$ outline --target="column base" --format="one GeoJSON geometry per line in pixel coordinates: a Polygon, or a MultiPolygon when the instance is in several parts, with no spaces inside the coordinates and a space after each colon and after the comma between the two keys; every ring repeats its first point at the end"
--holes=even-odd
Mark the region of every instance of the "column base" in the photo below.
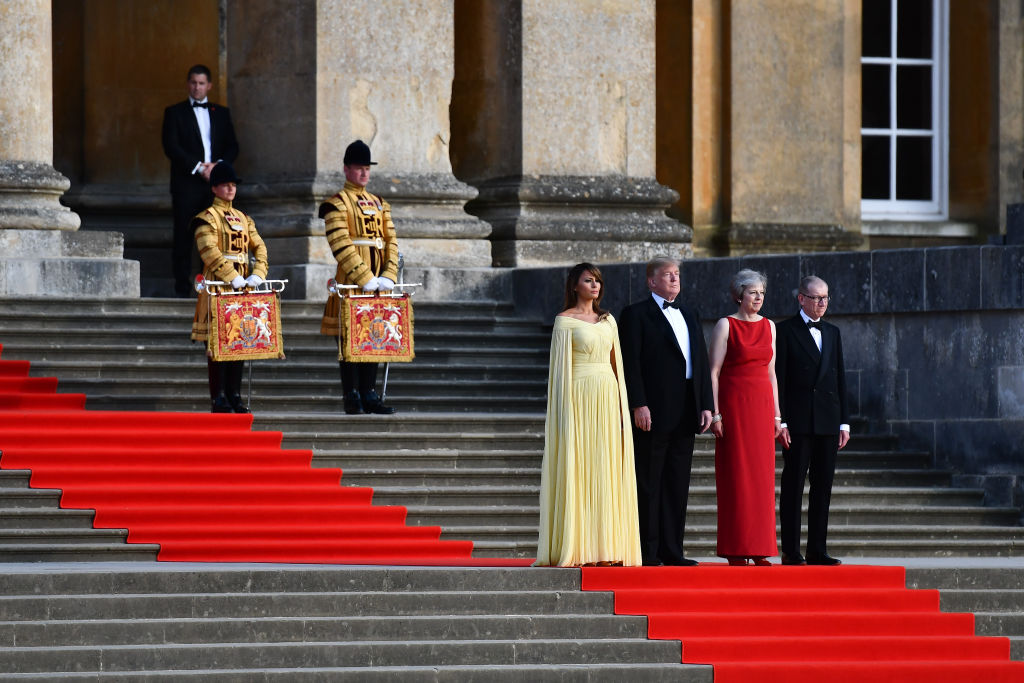
{"type": "Polygon", "coordinates": [[[52,230],[25,230],[7,229],[0,232],[0,297],[21,297],[68,296],[88,298],[138,298],[140,294],[140,271],[138,262],[123,260],[123,238],[119,233],[101,232],[68,232],[52,230]]]}
{"type": "Polygon", "coordinates": [[[0,230],[12,229],[75,231],[80,227],[79,217],[68,208],[60,204],[59,199],[70,186],[70,181],[48,164],[30,161],[0,160],[0,230]]]}
{"type": "Polygon", "coordinates": [[[665,210],[678,198],[674,191],[658,184],[654,179],[619,176],[522,176],[488,180],[480,185],[480,196],[466,206],[468,210],[491,224],[494,266],[520,266],[569,265],[583,260],[601,263],[645,261],[657,253],[685,257],[691,254],[692,229],[667,216],[665,210]]]}
{"type": "Polygon", "coordinates": [[[858,249],[863,241],[861,235],[847,231],[841,225],[815,224],[749,223],[735,223],[716,232],[711,238],[713,253],[731,256],[758,254],[800,253],[826,251],[849,251],[858,249]]]}

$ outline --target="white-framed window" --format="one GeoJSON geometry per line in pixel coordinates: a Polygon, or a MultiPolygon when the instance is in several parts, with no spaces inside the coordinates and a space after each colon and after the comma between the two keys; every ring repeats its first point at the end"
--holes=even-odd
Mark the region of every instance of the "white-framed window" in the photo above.
{"type": "Polygon", "coordinates": [[[948,0],[863,0],[862,67],[862,218],[870,220],[941,220],[947,217],[948,142],[948,0]]]}

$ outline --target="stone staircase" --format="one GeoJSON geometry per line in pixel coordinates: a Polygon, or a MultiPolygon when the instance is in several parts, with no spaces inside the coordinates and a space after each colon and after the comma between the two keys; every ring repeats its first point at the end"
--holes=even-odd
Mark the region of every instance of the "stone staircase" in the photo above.
{"type": "Polygon", "coordinates": [[[195,565],[161,565],[161,570],[93,567],[7,567],[0,588],[0,679],[62,681],[100,680],[167,681],[314,681],[337,680],[423,682],[513,681],[617,683],[624,680],[711,683],[712,667],[681,664],[681,643],[646,639],[646,617],[613,616],[611,594],[580,591],[580,571],[543,569],[464,569],[195,565]]]}
{"type": "MultiPolygon", "coordinates": [[[[343,415],[333,339],[318,335],[321,304],[286,300],[283,305],[286,361],[255,361],[252,404],[256,428],[284,431],[286,448],[312,448],[315,465],[343,469],[343,484],[374,486],[375,502],[407,505],[412,523],[443,526],[445,538],[474,540],[477,557],[532,557],[535,550],[548,332],[544,322],[516,317],[511,306],[494,302],[466,303],[425,302],[416,306],[416,361],[390,366],[388,396],[401,411],[396,417],[343,415]]],[[[207,410],[205,361],[202,347],[187,340],[193,305],[187,301],[169,299],[84,301],[46,300],[0,302],[0,337],[5,357],[31,360],[33,375],[60,377],[60,390],[86,393],[90,409],[207,410]]],[[[952,487],[952,473],[932,470],[929,453],[900,450],[892,437],[867,434],[856,424],[854,438],[839,458],[830,521],[830,549],[840,556],[1024,556],[1024,533],[1017,508],[984,506],[984,490],[952,487]]],[[[702,437],[697,441],[687,523],[686,552],[697,558],[713,557],[716,525],[712,438],[702,437]]],[[[7,473],[0,482],[6,512],[23,508],[14,499],[35,500],[30,506],[56,505],[56,492],[25,490],[25,474],[7,473]]],[[[87,518],[80,512],[64,511],[60,536],[87,518]]],[[[24,559],[40,559],[45,553],[45,543],[38,543],[24,559]]],[[[11,527],[0,538],[12,542],[19,532],[11,527]]],[[[2,524],[11,526],[19,516],[11,512],[2,524]]],[[[138,557],[151,560],[153,548],[148,546],[138,557]]],[[[83,534],[82,545],[100,540],[83,534]]],[[[42,540],[45,532],[21,533],[42,540]]]]}
{"type": "Polygon", "coordinates": [[[948,612],[972,612],[975,616],[976,634],[982,636],[1000,636],[1009,637],[1011,644],[1011,659],[1024,660],[1024,573],[1020,567],[977,566],[972,564],[952,568],[948,566],[928,566],[928,562],[922,562],[920,566],[907,567],[907,587],[912,588],[935,588],[941,590],[941,610],[948,612]]]}
{"type": "MultiPolygon", "coordinates": [[[[477,557],[532,557],[534,552],[549,328],[542,321],[517,318],[510,306],[493,302],[416,304],[416,361],[391,366],[387,395],[401,412],[393,417],[343,415],[333,341],[318,334],[320,305],[287,301],[283,305],[287,360],[255,362],[252,402],[256,429],[284,431],[286,448],[311,448],[316,466],[343,468],[343,485],[373,485],[375,502],[407,505],[412,523],[442,525],[445,538],[474,540],[477,557]]],[[[207,410],[204,350],[186,339],[193,308],[186,300],[128,300],[94,301],[0,301],[0,338],[4,358],[32,360],[32,375],[60,377],[60,391],[86,392],[90,409],[207,410]]],[[[985,505],[983,490],[952,487],[952,473],[933,470],[929,453],[901,450],[891,437],[867,434],[855,424],[855,438],[841,454],[831,508],[830,551],[843,558],[934,558],[1023,557],[1024,538],[1019,509],[985,505]]],[[[154,559],[156,547],[125,545],[123,531],[92,531],[90,511],[60,510],[58,492],[27,489],[27,472],[0,472],[0,561],[154,559]]],[[[681,679],[679,666],[646,662],[640,674],[619,671],[581,646],[573,663],[534,662],[524,653],[529,672],[495,669],[412,663],[413,678],[395,674],[397,680],[622,680],[621,675],[644,680],[681,679]],[[590,660],[596,667],[575,668],[590,660]]],[[[697,439],[686,539],[688,556],[711,559],[716,535],[712,438],[697,439]]],[[[1024,608],[1015,592],[1023,572],[1008,569],[1007,587],[969,594],[980,600],[952,609],[979,609],[978,633],[1012,635],[1014,657],[1023,658],[1024,608]]],[[[427,637],[409,632],[403,645],[380,646],[371,638],[358,655],[331,655],[339,676],[371,658],[384,681],[398,650],[441,652],[427,637]]],[[[214,674],[197,656],[193,664],[213,680],[306,680],[283,664],[214,674]]],[[[478,638],[444,637],[444,641],[487,640],[497,653],[519,637],[488,625],[465,626],[478,638]]],[[[964,600],[957,575],[947,568],[922,578],[964,600]]],[[[231,617],[258,643],[261,625],[244,619],[264,612],[258,600],[231,617]]],[[[95,587],[54,588],[56,595],[94,592],[106,596],[136,591],[107,585],[97,575],[95,587]]],[[[180,644],[163,647],[152,661],[193,661],[193,651],[180,644]]],[[[66,645],[89,652],[138,649],[130,641],[117,645],[100,640],[66,645]]],[[[157,604],[180,590],[170,581],[138,592],[157,604]]],[[[492,570],[529,592],[535,571],[492,570]]],[[[546,587],[558,595],[578,588],[578,572],[552,572],[576,578],[546,587]]],[[[317,622],[321,617],[283,608],[292,626],[317,622]]],[[[182,614],[154,615],[153,631],[189,627],[169,625],[182,614]]],[[[107,631],[137,607],[125,602],[107,631]]],[[[444,570],[460,583],[475,570],[444,570]]],[[[157,576],[175,576],[179,568],[160,564],[157,576]]],[[[14,631],[45,627],[19,618],[14,631]]],[[[146,679],[177,678],[154,668],[146,679]]],[[[186,618],[203,612],[198,596],[186,618]]],[[[366,616],[362,606],[339,622],[366,616]]],[[[337,642],[360,639],[347,631],[337,642]]],[[[33,566],[26,575],[52,573],[33,566]]],[[[220,592],[196,587],[196,595],[220,592]]],[[[35,599],[48,603],[49,592],[35,599]]]]}

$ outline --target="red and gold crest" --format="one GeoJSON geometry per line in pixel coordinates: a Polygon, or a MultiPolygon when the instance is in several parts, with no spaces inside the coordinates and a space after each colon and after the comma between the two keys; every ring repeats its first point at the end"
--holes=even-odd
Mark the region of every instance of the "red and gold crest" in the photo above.
{"type": "Polygon", "coordinates": [[[338,359],[352,362],[409,362],[414,358],[413,339],[413,313],[411,299],[407,296],[346,297],[342,299],[342,326],[346,333],[338,359]]]}
{"type": "Polygon", "coordinates": [[[280,320],[280,300],[275,292],[254,292],[244,294],[211,296],[211,324],[208,344],[214,361],[252,360],[284,357],[280,320]]]}

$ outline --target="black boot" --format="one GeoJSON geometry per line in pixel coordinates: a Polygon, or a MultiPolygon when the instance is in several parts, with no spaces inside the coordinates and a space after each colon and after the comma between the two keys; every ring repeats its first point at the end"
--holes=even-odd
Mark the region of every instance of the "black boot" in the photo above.
{"type": "Polygon", "coordinates": [[[226,375],[225,392],[229,403],[233,412],[247,414],[250,412],[243,402],[241,396],[241,384],[244,366],[244,361],[231,361],[223,364],[227,366],[225,373],[226,375]]]}
{"type": "Polygon", "coordinates": [[[340,361],[339,363],[341,380],[344,400],[344,410],[346,414],[363,414],[363,407],[360,395],[357,389],[357,370],[354,363],[340,361]]]}
{"type": "Polygon", "coordinates": [[[377,367],[378,363],[364,363],[358,368],[359,384],[359,392],[362,400],[363,410],[369,414],[391,415],[396,412],[395,408],[384,405],[380,397],[375,390],[377,367]]]}
{"type": "Polygon", "coordinates": [[[396,413],[396,409],[391,406],[384,405],[381,399],[378,395],[375,390],[372,389],[361,395],[364,411],[369,414],[375,414],[388,415],[396,413]]]}
{"type": "Polygon", "coordinates": [[[208,358],[208,375],[209,389],[211,400],[211,412],[216,413],[229,413],[233,411],[224,392],[225,382],[225,372],[224,363],[214,361],[208,358]]]}

